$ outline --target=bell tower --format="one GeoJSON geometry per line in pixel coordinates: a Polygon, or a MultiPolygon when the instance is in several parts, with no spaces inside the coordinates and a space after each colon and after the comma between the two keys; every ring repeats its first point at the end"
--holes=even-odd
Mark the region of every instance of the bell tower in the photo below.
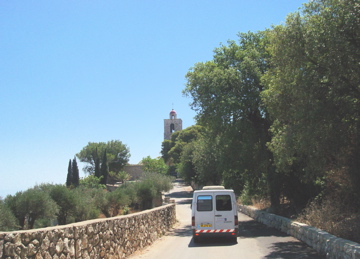
{"type": "Polygon", "coordinates": [[[182,130],[182,120],[177,118],[177,114],[175,110],[173,108],[170,112],[169,117],[169,119],[164,119],[164,140],[170,140],[171,134],[176,131],[181,130],[182,130]]]}

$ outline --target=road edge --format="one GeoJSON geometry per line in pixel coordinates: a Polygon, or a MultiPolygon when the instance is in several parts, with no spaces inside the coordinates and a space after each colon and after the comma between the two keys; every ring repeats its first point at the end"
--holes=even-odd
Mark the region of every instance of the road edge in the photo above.
{"type": "Polygon", "coordinates": [[[355,242],[334,236],[322,230],[303,223],[297,222],[290,219],[260,210],[253,207],[240,204],[238,204],[238,210],[243,213],[249,216],[255,220],[269,227],[273,227],[302,241],[317,251],[319,254],[324,255],[328,258],[360,258],[360,244],[355,242]]]}

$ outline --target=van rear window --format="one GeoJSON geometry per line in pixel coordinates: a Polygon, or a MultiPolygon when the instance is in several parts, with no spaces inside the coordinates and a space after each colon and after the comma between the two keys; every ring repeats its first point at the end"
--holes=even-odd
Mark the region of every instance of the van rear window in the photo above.
{"type": "Polygon", "coordinates": [[[231,197],[230,195],[217,195],[216,198],[216,210],[219,211],[230,211],[232,210],[231,197]]]}
{"type": "Polygon", "coordinates": [[[210,195],[202,195],[197,197],[197,211],[212,211],[213,208],[212,203],[212,196],[210,195]]]}

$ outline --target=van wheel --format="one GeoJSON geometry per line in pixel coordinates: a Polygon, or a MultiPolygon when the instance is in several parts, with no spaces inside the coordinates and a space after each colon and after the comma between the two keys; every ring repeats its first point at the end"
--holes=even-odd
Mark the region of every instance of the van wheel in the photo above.
{"type": "Polygon", "coordinates": [[[237,243],[237,237],[235,236],[236,237],[232,237],[231,240],[233,243],[237,243]]]}
{"type": "Polygon", "coordinates": [[[196,236],[193,236],[193,239],[194,243],[200,243],[200,237],[196,236]]]}

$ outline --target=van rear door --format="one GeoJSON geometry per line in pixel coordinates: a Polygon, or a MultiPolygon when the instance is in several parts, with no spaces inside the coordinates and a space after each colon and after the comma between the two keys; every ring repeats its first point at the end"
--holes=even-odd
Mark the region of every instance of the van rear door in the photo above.
{"type": "Polygon", "coordinates": [[[215,209],[214,207],[215,217],[215,229],[220,230],[227,230],[234,229],[235,227],[235,219],[234,208],[235,210],[236,212],[235,204],[233,203],[234,199],[232,196],[234,194],[227,192],[215,192],[213,196],[214,196],[214,203],[215,209]]]}
{"type": "Polygon", "coordinates": [[[208,230],[213,229],[214,229],[214,199],[212,193],[199,193],[199,195],[195,198],[197,199],[196,204],[196,211],[197,216],[195,218],[195,223],[196,229],[208,230]]]}

